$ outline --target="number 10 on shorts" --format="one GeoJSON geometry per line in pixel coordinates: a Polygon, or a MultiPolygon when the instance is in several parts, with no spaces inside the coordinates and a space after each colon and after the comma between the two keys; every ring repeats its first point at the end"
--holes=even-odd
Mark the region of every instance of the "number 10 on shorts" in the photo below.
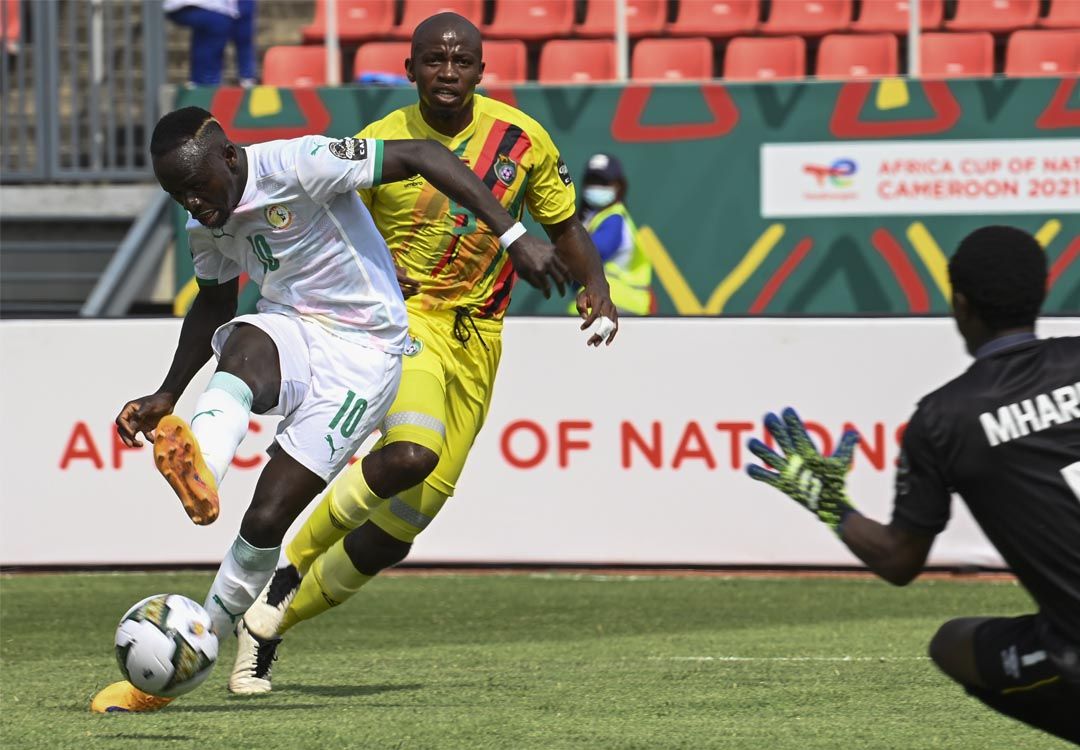
{"type": "Polygon", "coordinates": [[[340,427],[340,434],[346,438],[351,437],[360,423],[368,405],[365,399],[357,397],[354,391],[349,390],[342,405],[328,425],[331,430],[340,427]]]}

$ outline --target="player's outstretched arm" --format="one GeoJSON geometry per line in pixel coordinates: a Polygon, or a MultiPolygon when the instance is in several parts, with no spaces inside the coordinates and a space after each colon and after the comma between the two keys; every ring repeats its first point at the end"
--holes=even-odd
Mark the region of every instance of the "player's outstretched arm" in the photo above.
{"type": "Polygon", "coordinates": [[[809,510],[834,531],[845,545],[877,575],[896,585],[905,585],[917,576],[926,560],[933,538],[892,526],[887,526],[863,516],[853,506],[846,491],[846,476],[850,468],[859,435],[853,431],[845,432],[832,456],[823,456],[814,445],[797,413],[789,407],[779,416],[769,413],[763,421],[776,443],[780,454],[756,438],[748,441],[748,447],[765,465],[749,465],[748,472],[752,478],[775,487],[809,510]]]}
{"type": "Polygon", "coordinates": [[[200,288],[184,320],[172,363],[163,383],[155,393],[127,402],[115,420],[120,438],[129,448],[143,445],[136,437],[141,431],[151,443],[154,439],[153,431],[162,417],[172,412],[178,399],[192,379],[212,355],[211,340],[217,328],[232,319],[236,313],[239,285],[238,278],[215,286],[200,288]]]}
{"type": "Polygon", "coordinates": [[[618,312],[610,296],[610,290],[599,254],[589,234],[578,217],[574,215],[560,222],[544,226],[545,231],[555,244],[558,254],[562,258],[573,277],[583,287],[577,296],[576,302],[579,315],[584,319],[580,330],[585,330],[601,319],[602,327],[586,342],[591,346],[598,346],[602,343],[611,344],[618,331],[618,312]]]}
{"type": "Polygon", "coordinates": [[[384,183],[402,180],[419,174],[439,190],[484,221],[506,249],[518,275],[531,285],[541,290],[545,297],[550,297],[552,283],[562,296],[570,280],[570,273],[552,246],[548,243],[526,234],[523,226],[512,217],[493,195],[486,185],[448,149],[433,140],[384,140],[381,179],[384,183]]]}

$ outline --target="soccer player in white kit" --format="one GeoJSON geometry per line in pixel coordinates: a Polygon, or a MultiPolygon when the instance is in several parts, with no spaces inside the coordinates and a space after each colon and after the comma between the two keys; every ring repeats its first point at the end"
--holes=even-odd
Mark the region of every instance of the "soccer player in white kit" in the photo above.
{"type": "MultiPolygon", "coordinates": [[[[248,426],[250,413],[283,415],[272,450],[237,536],[216,575],[205,603],[219,637],[228,634],[273,574],[284,535],[299,513],[336,475],[384,417],[398,389],[401,356],[408,342],[408,322],[394,262],[356,190],[420,175],[491,226],[520,274],[531,281],[550,279],[562,291],[570,276],[551,245],[527,235],[476,175],[440,143],[421,140],[332,139],[317,135],[238,148],[208,111],[190,106],[163,116],[154,130],[150,148],[155,174],[162,187],[192,215],[187,224],[199,293],[185,318],[173,362],[159,390],[125,405],[116,420],[120,437],[129,446],[140,446],[139,431],[154,444],[154,461],[196,524],[211,524],[219,513],[218,488],[248,426]],[[171,413],[182,392],[213,353],[218,367],[197,403],[190,424],[171,413]],[[260,285],[258,313],[234,317],[241,272],[260,285]]],[[[90,705],[93,711],[149,711],[169,703],[121,681],[101,690],[90,705]]]]}

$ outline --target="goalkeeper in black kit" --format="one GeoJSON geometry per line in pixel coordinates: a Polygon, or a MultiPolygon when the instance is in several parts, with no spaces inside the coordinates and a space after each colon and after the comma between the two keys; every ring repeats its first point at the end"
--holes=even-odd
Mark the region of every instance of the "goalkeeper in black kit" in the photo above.
{"type": "Polygon", "coordinates": [[[1080,745],[1080,337],[1037,339],[1033,330],[1047,285],[1046,255],[1032,236],[1014,228],[993,225],[966,236],[949,264],[954,319],[974,361],[967,371],[921,400],[903,436],[892,520],[887,526],[860,515],[846,494],[845,482],[857,436],[846,433],[833,456],[820,455],[793,409],[765,417],[766,427],[776,440],[778,452],[753,439],[748,447],[766,466],[749,466],[750,475],[779,489],[816,514],[878,577],[903,586],[920,574],[935,536],[947,526],[952,492],[962,496],[977,522],[1038,605],[1038,613],[1012,618],[962,617],[944,623],[930,642],[929,655],[941,670],[990,708],[1080,745]]]}

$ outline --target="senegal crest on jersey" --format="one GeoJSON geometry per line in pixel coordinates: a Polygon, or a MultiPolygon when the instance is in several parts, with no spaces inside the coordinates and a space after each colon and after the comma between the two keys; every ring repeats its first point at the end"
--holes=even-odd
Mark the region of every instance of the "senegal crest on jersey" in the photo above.
{"type": "Polygon", "coordinates": [[[495,176],[500,182],[507,186],[511,186],[515,179],[517,174],[517,164],[504,154],[499,154],[493,168],[495,176]]]}
{"type": "Polygon", "coordinates": [[[265,212],[265,216],[268,223],[275,229],[285,229],[291,224],[293,217],[292,213],[285,205],[279,204],[274,204],[266,207],[265,212]]]}

